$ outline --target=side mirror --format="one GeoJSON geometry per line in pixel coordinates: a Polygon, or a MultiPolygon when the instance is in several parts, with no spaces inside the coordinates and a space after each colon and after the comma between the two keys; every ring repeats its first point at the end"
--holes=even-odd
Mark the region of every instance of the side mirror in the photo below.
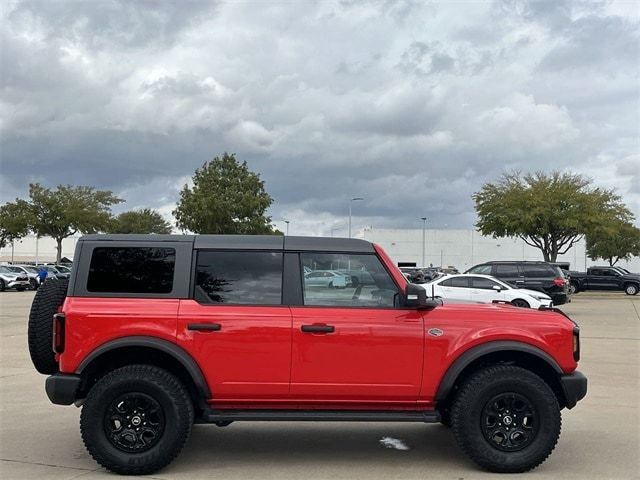
{"type": "Polygon", "coordinates": [[[432,309],[438,306],[442,305],[442,301],[427,296],[427,292],[424,287],[412,283],[408,283],[404,300],[405,306],[420,309],[432,309]]]}
{"type": "Polygon", "coordinates": [[[498,291],[499,293],[502,289],[502,287],[498,285],[494,285],[493,287],[492,285],[492,289],[498,291]]]}

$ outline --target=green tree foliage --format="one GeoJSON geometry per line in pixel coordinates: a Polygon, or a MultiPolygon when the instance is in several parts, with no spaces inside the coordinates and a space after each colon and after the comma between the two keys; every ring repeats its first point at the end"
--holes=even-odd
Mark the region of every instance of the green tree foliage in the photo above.
{"type": "Polygon", "coordinates": [[[590,233],[586,235],[587,252],[588,256],[594,260],[599,258],[608,261],[610,266],[614,265],[620,260],[628,260],[633,256],[640,256],[640,230],[632,224],[628,222],[614,222],[614,223],[590,233]]]}
{"type": "Polygon", "coordinates": [[[8,203],[0,207],[0,248],[2,248],[16,240],[17,240],[27,235],[29,231],[29,224],[27,216],[24,213],[15,203],[8,203]]]}
{"type": "Polygon", "coordinates": [[[108,191],[97,190],[93,187],[83,186],[60,185],[54,190],[35,184],[30,184],[29,191],[29,200],[16,199],[15,203],[6,204],[26,219],[29,229],[40,236],[49,236],[55,239],[57,244],[57,262],[61,260],[62,240],[78,232],[91,233],[107,230],[111,219],[110,206],[124,201],[108,191]]]}
{"type": "Polygon", "coordinates": [[[629,222],[634,216],[613,191],[592,187],[590,180],[576,174],[555,172],[549,174],[539,173],[523,175],[516,173],[504,174],[496,183],[488,183],[472,196],[479,220],[476,225],[481,234],[497,237],[519,237],[526,243],[541,250],[545,261],[556,261],[558,255],[565,253],[586,234],[604,228],[614,222],[629,222]]]}
{"type": "Polygon", "coordinates": [[[108,230],[111,233],[134,234],[167,234],[171,233],[171,225],[156,211],[146,208],[144,209],[124,212],[115,217],[111,223],[108,230]]]}
{"type": "Polygon", "coordinates": [[[193,177],[193,187],[185,185],[181,192],[177,207],[173,212],[180,229],[202,234],[275,234],[270,217],[264,214],[273,201],[271,196],[265,191],[264,183],[259,176],[248,169],[246,162],[239,163],[234,154],[225,153],[221,157],[217,157],[197,169],[193,177]]]}

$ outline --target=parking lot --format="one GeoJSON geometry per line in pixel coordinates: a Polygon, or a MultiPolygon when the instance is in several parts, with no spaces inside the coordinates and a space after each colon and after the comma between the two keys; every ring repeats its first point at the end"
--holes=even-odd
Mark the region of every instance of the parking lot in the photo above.
{"type": "MultiPolygon", "coordinates": [[[[374,423],[237,423],[225,428],[197,425],[184,451],[168,468],[148,478],[179,479],[338,479],[426,479],[470,479],[495,477],[478,469],[459,450],[450,431],[441,425],[374,423]],[[399,440],[407,449],[387,448],[379,441],[385,437],[399,440]]],[[[573,297],[573,303],[562,307],[582,328],[582,360],[579,369],[589,377],[589,391],[586,398],[572,411],[564,411],[562,432],[559,443],[551,457],[537,469],[517,478],[578,479],[640,479],[640,408],[639,404],[640,296],[630,297],[620,293],[582,293],[573,297]]],[[[5,479],[90,479],[112,475],[97,466],[84,449],[78,428],[79,408],[51,405],[44,391],[44,376],[38,374],[31,365],[27,347],[27,319],[33,292],[0,292],[0,478],[5,479]]]]}

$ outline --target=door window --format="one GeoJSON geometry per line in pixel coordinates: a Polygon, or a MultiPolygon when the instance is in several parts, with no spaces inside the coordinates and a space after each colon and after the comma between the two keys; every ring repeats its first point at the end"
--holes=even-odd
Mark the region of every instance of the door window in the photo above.
{"type": "Polygon", "coordinates": [[[481,277],[471,277],[471,283],[473,288],[478,289],[492,290],[494,286],[500,286],[503,290],[505,287],[494,281],[490,279],[481,277]]]}
{"type": "Polygon", "coordinates": [[[471,269],[470,269],[468,273],[481,274],[485,274],[490,275],[491,273],[492,265],[478,265],[480,266],[476,266],[471,269]]]}
{"type": "Polygon", "coordinates": [[[200,251],[198,254],[196,272],[195,299],[201,303],[218,303],[260,305],[281,305],[282,289],[282,270],[283,266],[282,253],[276,252],[216,251],[200,251]]]}
{"type": "Polygon", "coordinates": [[[304,300],[304,305],[317,306],[363,307],[394,307],[397,298],[398,289],[389,274],[375,255],[369,254],[347,254],[301,253],[304,300]]]}
{"type": "MultiPolygon", "coordinates": [[[[513,264],[497,264],[496,267],[496,272],[495,276],[502,277],[516,277],[520,276],[519,270],[517,265],[513,264]]],[[[477,271],[473,273],[478,273],[477,271]]]]}
{"type": "Polygon", "coordinates": [[[524,268],[524,273],[525,277],[530,278],[545,278],[554,277],[555,273],[552,267],[542,264],[537,265],[526,265],[524,268]]]}
{"type": "Polygon", "coordinates": [[[445,287],[449,287],[468,288],[469,286],[469,277],[454,277],[449,279],[448,279],[440,283],[440,285],[445,287]]]}

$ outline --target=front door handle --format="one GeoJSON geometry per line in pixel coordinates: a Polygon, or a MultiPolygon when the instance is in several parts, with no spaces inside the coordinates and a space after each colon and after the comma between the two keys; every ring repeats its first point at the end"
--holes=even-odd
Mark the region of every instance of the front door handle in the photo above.
{"type": "Polygon", "coordinates": [[[221,330],[221,325],[217,323],[190,323],[187,327],[188,330],[193,331],[217,331],[221,330]]]}
{"type": "Polygon", "coordinates": [[[335,331],[335,327],[330,325],[301,325],[301,331],[307,333],[332,333],[335,331]]]}

